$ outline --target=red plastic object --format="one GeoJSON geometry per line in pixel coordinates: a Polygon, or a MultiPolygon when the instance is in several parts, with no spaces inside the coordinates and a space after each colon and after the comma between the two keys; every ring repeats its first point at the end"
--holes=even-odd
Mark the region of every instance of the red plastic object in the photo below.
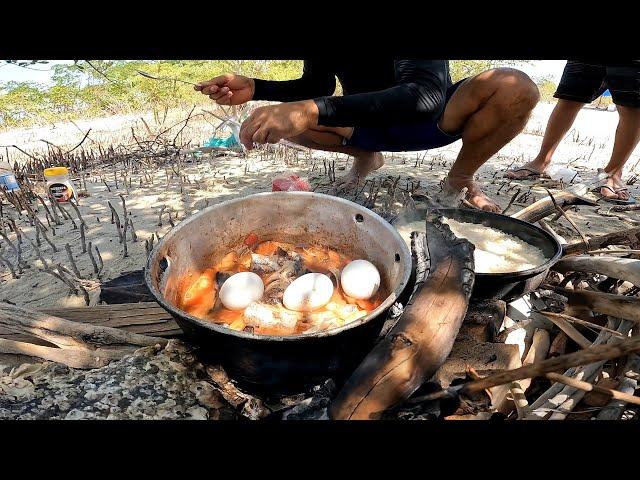
{"type": "Polygon", "coordinates": [[[281,191],[311,191],[311,187],[307,180],[296,175],[289,175],[287,176],[280,176],[275,178],[272,183],[272,192],[281,191]]]}

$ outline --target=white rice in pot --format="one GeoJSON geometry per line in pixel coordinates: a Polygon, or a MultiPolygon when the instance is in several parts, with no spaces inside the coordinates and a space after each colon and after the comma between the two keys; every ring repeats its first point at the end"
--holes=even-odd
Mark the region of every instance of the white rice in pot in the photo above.
{"type": "MultiPolygon", "coordinates": [[[[465,223],[445,218],[444,220],[449,226],[452,232],[459,238],[464,238],[474,244],[475,248],[474,254],[475,268],[476,273],[508,273],[522,271],[537,267],[549,260],[540,249],[526,242],[519,238],[499,230],[475,223],[465,223]]],[[[416,221],[397,228],[399,232],[409,246],[411,231],[425,231],[425,221],[416,221]]]]}

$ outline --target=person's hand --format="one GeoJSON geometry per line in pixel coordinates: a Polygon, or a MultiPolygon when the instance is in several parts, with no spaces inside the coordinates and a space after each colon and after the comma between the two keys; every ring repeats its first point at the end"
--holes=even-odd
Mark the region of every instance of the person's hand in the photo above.
{"type": "Polygon", "coordinates": [[[253,79],[245,76],[232,74],[225,74],[200,83],[193,88],[208,96],[217,103],[221,105],[237,105],[245,103],[252,99],[255,91],[255,83],[253,79]]]}
{"type": "Polygon", "coordinates": [[[248,149],[253,149],[253,144],[276,143],[282,139],[293,137],[316,125],[318,121],[318,108],[314,101],[310,100],[286,103],[256,108],[243,123],[240,130],[240,142],[248,149]]]}

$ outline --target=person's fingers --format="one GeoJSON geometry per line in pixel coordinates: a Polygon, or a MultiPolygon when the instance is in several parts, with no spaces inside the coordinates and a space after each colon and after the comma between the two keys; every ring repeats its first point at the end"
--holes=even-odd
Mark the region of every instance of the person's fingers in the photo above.
{"type": "Polygon", "coordinates": [[[274,144],[279,142],[281,138],[272,130],[271,129],[265,139],[265,143],[274,144]]]}
{"type": "Polygon", "coordinates": [[[206,94],[215,93],[217,89],[226,85],[234,78],[234,74],[224,74],[213,78],[209,80],[198,83],[194,88],[201,91],[206,94]]]}
{"type": "Polygon", "coordinates": [[[212,84],[213,85],[208,85],[203,87],[201,91],[204,95],[209,95],[217,93],[220,89],[220,87],[216,85],[212,84]]]}
{"type": "Polygon", "coordinates": [[[233,95],[232,91],[227,93],[228,94],[223,95],[218,99],[216,101],[218,104],[223,105],[231,105],[232,103],[231,99],[233,95]]]}
{"type": "Polygon", "coordinates": [[[228,96],[229,92],[227,91],[225,92],[219,91],[209,95],[209,99],[210,98],[215,101],[216,101],[226,96],[228,96]]]}
{"type": "Polygon", "coordinates": [[[254,132],[253,139],[253,143],[256,144],[262,144],[267,143],[267,139],[269,135],[269,131],[266,128],[262,127],[258,129],[254,132]]]}
{"type": "Polygon", "coordinates": [[[240,131],[240,141],[247,149],[251,149],[253,146],[253,136],[259,125],[253,122],[252,117],[249,117],[242,125],[240,131]]]}

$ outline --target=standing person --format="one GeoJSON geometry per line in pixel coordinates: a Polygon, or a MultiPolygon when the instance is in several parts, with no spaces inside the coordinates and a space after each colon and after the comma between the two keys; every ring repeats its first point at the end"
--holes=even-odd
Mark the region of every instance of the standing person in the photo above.
{"type": "Polygon", "coordinates": [[[572,126],[577,115],[584,105],[592,102],[608,89],[617,108],[619,119],[612,152],[610,159],[604,170],[606,177],[598,188],[600,194],[605,200],[617,203],[636,203],[622,183],[622,175],[625,164],[640,140],[640,61],[629,61],[624,63],[612,64],[572,61],[567,61],[560,83],[554,96],[559,99],[548,121],[540,151],[532,161],[511,171],[506,172],[505,177],[513,179],[535,178],[541,176],[550,165],[556,148],[572,126]]]}
{"type": "Polygon", "coordinates": [[[253,100],[279,101],[284,103],[255,109],[241,126],[240,139],[247,148],[252,148],[253,144],[274,143],[284,139],[315,149],[345,153],[356,158],[351,171],[337,182],[343,186],[354,184],[385,164],[381,151],[412,151],[439,148],[462,138],[462,148],[445,181],[445,193],[453,195],[467,187],[467,200],[478,208],[490,211],[500,211],[499,207],[483,193],[473,179],[474,172],[522,130],[539,97],[538,89],[528,76],[520,71],[508,68],[492,69],[453,84],[449,74],[449,62],[445,60],[362,60],[347,58],[333,61],[305,61],[303,75],[299,79],[287,81],[266,81],[233,74],[225,74],[201,83],[195,88],[222,105],[237,105],[253,100]],[[333,96],[336,77],[340,80],[345,96],[333,96]]]}

